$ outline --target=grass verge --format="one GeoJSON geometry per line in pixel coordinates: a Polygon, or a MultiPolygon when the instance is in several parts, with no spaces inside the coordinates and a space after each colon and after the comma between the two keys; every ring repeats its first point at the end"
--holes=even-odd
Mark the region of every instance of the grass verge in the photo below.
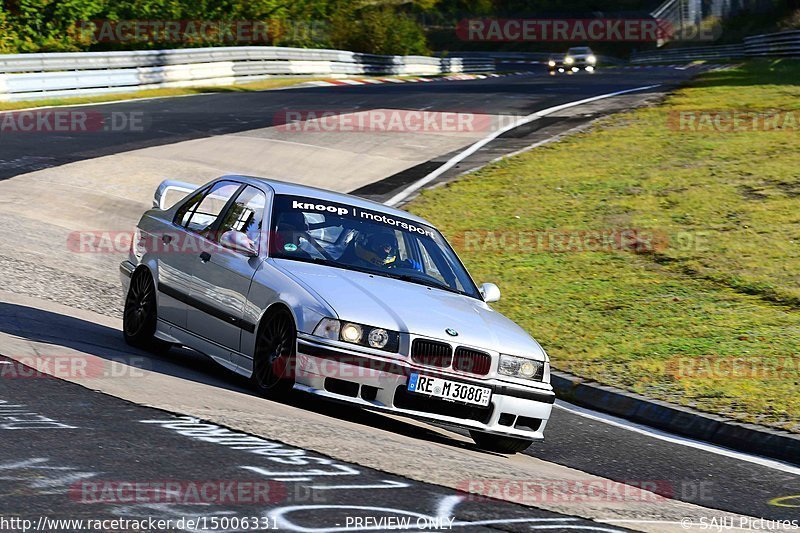
{"type": "Polygon", "coordinates": [[[153,89],[121,93],[75,97],[52,98],[17,102],[0,102],[0,111],[16,110],[34,107],[63,106],[92,103],[98,103],[122,100],[179,96],[220,92],[251,92],[288,87],[302,83],[325,79],[320,77],[292,77],[290,78],[274,78],[260,81],[229,86],[217,86],[186,88],[175,88],[153,89]]]}
{"type": "Polygon", "coordinates": [[[653,397],[744,420],[800,432],[800,190],[800,126],[782,122],[783,130],[724,132],[712,127],[690,132],[675,125],[675,114],[729,111],[783,112],[783,117],[800,117],[800,61],[763,61],[705,74],[657,106],[619,114],[600,121],[588,131],[495,164],[447,186],[425,192],[407,208],[437,224],[452,240],[476,279],[497,281],[505,295],[496,307],[531,332],[549,352],[556,368],[653,397]]]}
{"type": "MultiPolygon", "coordinates": [[[[303,83],[331,79],[327,77],[300,77],[274,78],[253,82],[234,85],[199,87],[153,89],[121,93],[75,97],[68,97],[30,100],[18,102],[0,102],[0,111],[11,111],[36,107],[66,106],[84,104],[110,102],[114,101],[202,94],[228,92],[254,92],[289,87],[303,83]]],[[[385,78],[400,79],[417,77],[406,75],[397,75],[393,76],[381,76],[385,78]]],[[[451,75],[449,72],[425,78],[439,78],[451,75]]]]}

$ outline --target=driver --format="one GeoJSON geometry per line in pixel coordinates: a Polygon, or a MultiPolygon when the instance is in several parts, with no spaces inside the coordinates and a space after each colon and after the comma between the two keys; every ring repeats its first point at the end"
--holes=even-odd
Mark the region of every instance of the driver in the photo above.
{"type": "Polygon", "coordinates": [[[397,260],[398,243],[395,236],[392,232],[384,231],[362,234],[357,237],[355,244],[355,255],[361,262],[368,263],[373,266],[388,267],[394,264],[397,260]]]}
{"type": "Polygon", "coordinates": [[[385,268],[412,268],[417,270],[421,270],[420,265],[410,259],[400,260],[398,254],[398,241],[393,231],[387,230],[380,230],[369,233],[363,233],[359,234],[355,241],[354,250],[355,257],[353,262],[385,268]]]}

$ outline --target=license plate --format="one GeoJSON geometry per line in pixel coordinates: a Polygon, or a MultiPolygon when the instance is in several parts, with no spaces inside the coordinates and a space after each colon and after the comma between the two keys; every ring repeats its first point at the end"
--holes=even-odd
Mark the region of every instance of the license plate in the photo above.
{"type": "Polygon", "coordinates": [[[409,379],[407,389],[411,392],[479,406],[488,406],[490,402],[492,392],[490,388],[483,387],[437,378],[426,376],[422,376],[416,373],[412,373],[409,379]]]}

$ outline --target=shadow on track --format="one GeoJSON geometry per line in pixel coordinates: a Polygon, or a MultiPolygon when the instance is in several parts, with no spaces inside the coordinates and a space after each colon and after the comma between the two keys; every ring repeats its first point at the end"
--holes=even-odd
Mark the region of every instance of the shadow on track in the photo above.
{"type": "MultiPolygon", "coordinates": [[[[34,342],[60,346],[83,353],[141,369],[219,388],[255,396],[246,379],[220,366],[206,356],[188,348],[176,347],[163,354],[155,354],[135,349],[124,343],[121,332],[114,328],[66,315],[22,305],[0,302],[0,332],[16,336],[34,342]]],[[[335,401],[323,400],[307,394],[296,392],[280,403],[336,419],[376,428],[409,437],[459,448],[476,450],[475,446],[426,428],[354,406],[344,409],[335,401]]],[[[497,455],[490,452],[480,451],[492,455],[497,455]]]]}

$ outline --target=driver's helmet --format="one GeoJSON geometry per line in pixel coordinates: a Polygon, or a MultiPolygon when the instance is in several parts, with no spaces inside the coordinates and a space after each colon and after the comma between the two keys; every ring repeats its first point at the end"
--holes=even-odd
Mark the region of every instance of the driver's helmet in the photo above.
{"type": "Polygon", "coordinates": [[[397,258],[398,248],[398,242],[394,233],[390,231],[378,231],[370,233],[363,233],[358,236],[355,242],[355,253],[361,259],[376,266],[385,266],[395,262],[397,258]]]}

